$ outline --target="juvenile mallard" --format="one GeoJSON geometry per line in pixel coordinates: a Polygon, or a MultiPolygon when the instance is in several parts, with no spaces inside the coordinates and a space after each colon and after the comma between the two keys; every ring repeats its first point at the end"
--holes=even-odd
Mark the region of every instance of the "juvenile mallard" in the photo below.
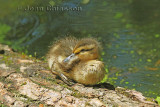
{"type": "Polygon", "coordinates": [[[92,38],[88,38],[78,39],[71,37],[67,37],[67,38],[59,40],[54,44],[51,47],[47,55],[48,62],[49,66],[50,67],[52,72],[55,73],[60,76],[62,80],[66,83],[70,85],[72,85],[72,83],[70,80],[70,79],[82,84],[89,85],[93,85],[102,80],[105,74],[105,71],[103,62],[99,60],[100,54],[99,56],[100,46],[99,42],[92,38]]]}

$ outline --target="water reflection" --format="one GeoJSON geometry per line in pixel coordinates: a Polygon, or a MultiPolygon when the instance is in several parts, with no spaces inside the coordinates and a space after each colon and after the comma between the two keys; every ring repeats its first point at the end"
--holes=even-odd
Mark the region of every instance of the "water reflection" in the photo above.
{"type": "Polygon", "coordinates": [[[108,82],[113,83],[114,85],[126,87],[137,90],[143,92],[147,96],[155,97],[160,94],[159,90],[159,86],[160,80],[159,81],[160,73],[159,71],[160,67],[160,33],[159,29],[160,25],[160,13],[159,15],[160,10],[158,6],[160,1],[154,0],[145,2],[141,0],[113,0],[115,1],[105,0],[100,1],[94,0],[90,1],[88,0],[84,0],[80,1],[76,0],[68,0],[64,2],[60,1],[53,0],[37,1],[39,2],[25,0],[20,2],[16,1],[14,4],[10,4],[10,0],[6,2],[2,2],[0,5],[1,9],[6,11],[1,11],[0,22],[0,42],[8,44],[16,50],[21,51],[25,51],[29,54],[33,55],[36,51],[36,57],[40,57],[44,56],[48,49],[48,46],[54,41],[65,36],[70,35],[78,37],[78,38],[91,36],[96,37],[100,42],[101,40],[104,50],[102,53],[104,62],[109,70],[109,77],[108,82]],[[34,7],[40,7],[55,6],[72,8],[79,7],[82,9],[79,11],[68,10],[62,11],[54,11],[56,10],[48,11],[44,10],[36,11],[31,8],[33,10],[26,10],[27,6],[34,7]]]}

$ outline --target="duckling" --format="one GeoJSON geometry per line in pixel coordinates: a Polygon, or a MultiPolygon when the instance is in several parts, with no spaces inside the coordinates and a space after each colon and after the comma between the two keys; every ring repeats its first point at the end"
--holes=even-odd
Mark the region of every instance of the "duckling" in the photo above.
{"type": "Polygon", "coordinates": [[[100,56],[99,51],[100,53],[101,46],[100,48],[100,43],[95,39],[91,38],[87,38],[79,39],[79,40],[73,37],[67,37],[67,38],[59,40],[54,44],[51,47],[47,55],[47,58],[49,66],[50,67],[52,72],[60,76],[63,81],[69,85],[73,85],[74,83],[70,80],[73,80],[79,83],[86,85],[93,85],[101,81],[103,78],[105,74],[105,71],[103,62],[99,60],[100,56]]]}

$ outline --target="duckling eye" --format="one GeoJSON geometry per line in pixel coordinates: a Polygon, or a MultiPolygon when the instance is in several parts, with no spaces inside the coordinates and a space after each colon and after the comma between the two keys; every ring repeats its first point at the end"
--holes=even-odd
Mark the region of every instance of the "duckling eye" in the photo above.
{"type": "Polygon", "coordinates": [[[83,49],[79,52],[90,51],[93,49],[93,48],[89,49],[83,49]]]}
{"type": "Polygon", "coordinates": [[[82,49],[80,52],[87,51],[84,49],[82,49]]]}

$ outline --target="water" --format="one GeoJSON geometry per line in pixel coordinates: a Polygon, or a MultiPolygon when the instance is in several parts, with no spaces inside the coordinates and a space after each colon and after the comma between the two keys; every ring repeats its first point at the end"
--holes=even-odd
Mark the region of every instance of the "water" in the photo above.
{"type": "Polygon", "coordinates": [[[101,42],[103,47],[102,58],[106,66],[109,70],[109,77],[108,82],[117,86],[122,86],[131,89],[135,89],[141,92],[146,96],[153,97],[155,98],[160,95],[159,87],[160,79],[160,53],[160,29],[160,9],[159,5],[160,1],[156,0],[116,0],[112,1],[108,0],[103,0],[99,1],[95,0],[69,0],[65,1],[47,0],[42,2],[40,1],[29,1],[25,0],[12,2],[10,0],[6,1],[1,1],[0,8],[0,42],[7,44],[14,48],[15,50],[27,53],[39,58],[43,57],[48,50],[48,46],[50,46],[54,41],[64,37],[70,35],[74,36],[78,38],[91,36],[97,38],[101,42]],[[57,6],[60,8],[66,8],[71,10],[55,10],[47,11],[46,8],[48,6],[57,6]],[[75,7],[80,8],[80,10],[75,10],[74,11],[75,7]],[[43,7],[43,11],[39,9],[43,7]]]}

